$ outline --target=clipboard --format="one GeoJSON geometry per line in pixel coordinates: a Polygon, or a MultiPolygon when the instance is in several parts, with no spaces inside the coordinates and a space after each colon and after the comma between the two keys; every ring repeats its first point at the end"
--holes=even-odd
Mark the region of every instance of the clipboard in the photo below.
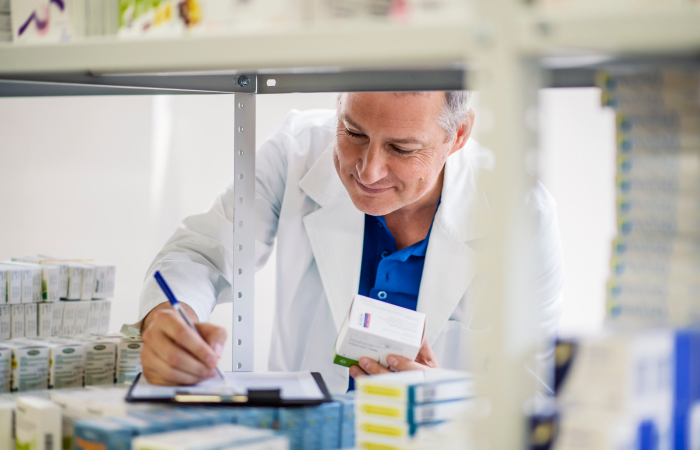
{"type": "Polygon", "coordinates": [[[314,372],[294,372],[290,373],[274,372],[227,372],[226,377],[235,383],[242,381],[240,385],[256,385],[261,387],[247,389],[243,392],[226,392],[228,388],[221,386],[211,389],[206,384],[191,386],[155,386],[148,383],[142,373],[138,374],[128,391],[125,400],[130,403],[151,403],[189,405],[246,407],[247,406],[314,406],[332,401],[330,393],[320,373],[314,372]],[[291,389],[286,389],[290,382],[298,381],[301,376],[306,393],[311,395],[293,396],[301,388],[291,389]],[[275,387],[276,383],[283,387],[275,387]]]}

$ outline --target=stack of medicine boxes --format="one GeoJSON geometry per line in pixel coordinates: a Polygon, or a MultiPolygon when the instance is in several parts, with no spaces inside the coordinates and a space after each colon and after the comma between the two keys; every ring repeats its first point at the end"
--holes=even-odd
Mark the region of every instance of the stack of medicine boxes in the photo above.
{"type": "Polygon", "coordinates": [[[356,445],[360,448],[385,448],[400,449],[412,447],[411,439],[421,427],[433,426],[448,422],[467,409],[474,394],[473,381],[463,372],[436,369],[427,371],[413,371],[392,373],[359,378],[357,382],[357,392],[355,407],[356,445]]]}

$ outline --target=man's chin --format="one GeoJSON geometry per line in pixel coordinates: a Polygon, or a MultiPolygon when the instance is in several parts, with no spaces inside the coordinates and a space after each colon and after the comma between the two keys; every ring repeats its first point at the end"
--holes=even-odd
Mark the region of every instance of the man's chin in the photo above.
{"type": "Polygon", "coordinates": [[[365,196],[358,198],[354,195],[351,195],[351,199],[355,207],[360,211],[368,215],[375,216],[383,216],[391,213],[398,209],[398,207],[392,205],[388,202],[373,198],[369,198],[365,196]]]}

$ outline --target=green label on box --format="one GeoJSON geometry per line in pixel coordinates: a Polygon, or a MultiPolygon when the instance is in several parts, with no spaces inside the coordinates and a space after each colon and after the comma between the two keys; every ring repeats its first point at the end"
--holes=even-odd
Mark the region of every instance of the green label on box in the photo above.
{"type": "Polygon", "coordinates": [[[349,367],[353,365],[358,365],[359,367],[359,361],[355,360],[341,356],[336,354],[334,358],[334,363],[342,366],[349,367]]]}

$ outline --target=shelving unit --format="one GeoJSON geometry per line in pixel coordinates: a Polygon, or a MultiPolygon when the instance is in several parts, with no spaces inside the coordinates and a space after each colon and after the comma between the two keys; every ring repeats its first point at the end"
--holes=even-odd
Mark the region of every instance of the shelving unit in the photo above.
{"type": "Polygon", "coordinates": [[[490,194],[493,252],[480,268],[487,277],[483,303],[491,320],[491,333],[476,342],[476,350],[489,361],[478,373],[478,393],[490,397],[490,414],[474,426],[475,436],[493,449],[521,449],[526,439],[522,404],[535,388],[529,385],[521,367],[538,343],[528,328],[512,326],[528,305],[519,292],[521,275],[518,263],[524,252],[521,240],[523,219],[515,206],[533,180],[525,170],[527,157],[537,149],[536,127],[531,120],[540,87],[593,86],[595,70],[605,64],[634,60],[642,62],[668,58],[696,61],[700,53],[700,4],[614,8],[606,4],[605,12],[586,8],[548,10],[507,0],[478,0],[479,15],[463,25],[432,26],[344,23],[340,25],[186,38],[134,40],[98,39],[66,44],[26,45],[0,44],[0,96],[97,95],[140,95],[206,93],[237,93],[235,160],[236,189],[243,205],[236,210],[234,224],[234,371],[252,368],[252,325],[254,264],[249,248],[254,220],[254,193],[250,183],[254,178],[254,94],[351,91],[479,89],[480,93],[479,117],[484,124],[480,142],[494,151],[499,165],[483,182],[490,194]]]}

